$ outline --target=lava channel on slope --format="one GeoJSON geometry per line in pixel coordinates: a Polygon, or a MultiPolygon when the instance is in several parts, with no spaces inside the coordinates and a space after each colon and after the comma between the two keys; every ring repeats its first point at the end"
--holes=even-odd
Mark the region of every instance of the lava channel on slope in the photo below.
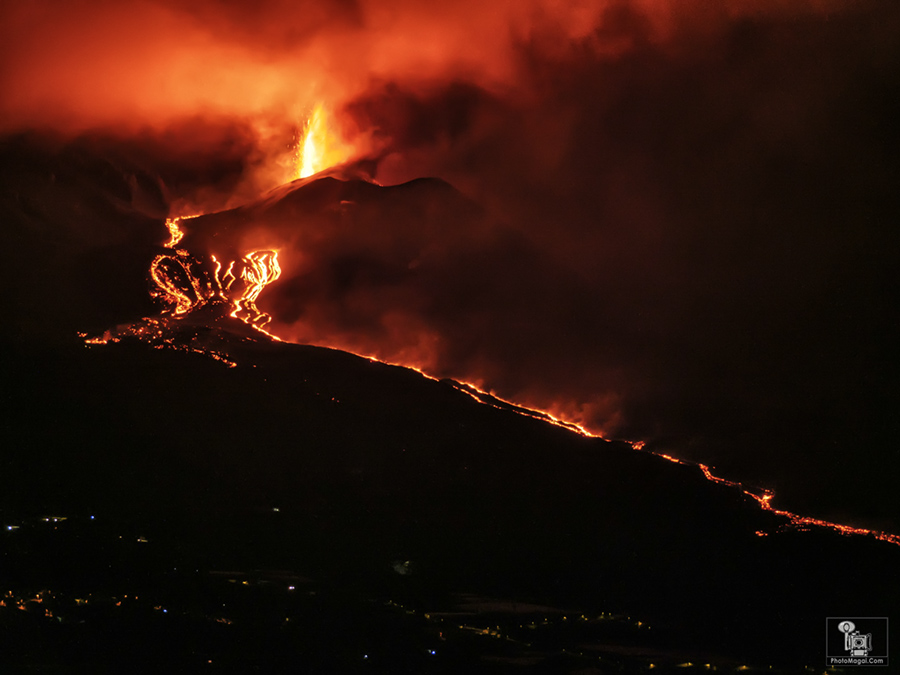
{"type": "MultiPolygon", "coordinates": [[[[266,329],[273,317],[257,307],[257,300],[268,286],[279,279],[282,273],[277,248],[255,248],[243,253],[231,253],[221,259],[212,252],[199,256],[180,246],[192,219],[214,214],[195,214],[166,219],[169,239],[161,245],[164,251],[155,256],[149,268],[150,294],[164,307],[159,315],[108,330],[101,336],[80,335],[89,346],[135,339],[159,349],[172,349],[202,354],[233,367],[238,365],[229,351],[227,335],[245,340],[284,341],[266,329]]],[[[347,158],[347,149],[336,146],[328,131],[325,108],[319,104],[312,112],[297,142],[291,183],[271,191],[267,198],[276,200],[284,190],[302,186],[330,173],[341,178],[340,163],[347,158]]],[[[715,475],[709,465],[685,461],[666,454],[651,452],[656,456],[675,463],[696,467],[708,481],[735,489],[763,509],[785,520],[779,530],[807,530],[815,527],[831,530],[845,536],[867,536],[900,546],[900,535],[842,525],[777,509],[771,503],[775,494],[770,490],[750,487],[715,475]]],[[[552,424],[586,437],[603,438],[578,423],[560,418],[547,411],[532,408],[504,399],[469,382],[445,379],[451,386],[480,403],[552,424]]],[[[354,352],[343,345],[319,345],[349,352],[372,361],[409,368],[432,380],[439,380],[416,363],[389,362],[375,356],[354,352]]],[[[626,441],[637,451],[645,451],[644,441],[626,441]]],[[[758,537],[769,536],[768,531],[756,531],[758,537]]]]}

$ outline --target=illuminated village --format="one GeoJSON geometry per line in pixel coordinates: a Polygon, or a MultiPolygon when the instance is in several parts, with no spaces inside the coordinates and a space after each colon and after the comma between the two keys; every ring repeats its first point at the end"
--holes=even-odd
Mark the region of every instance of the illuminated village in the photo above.
{"type": "MultiPolygon", "coordinates": [[[[9,635],[40,631],[41,641],[7,645],[6,663],[50,664],[63,658],[67,669],[102,668],[119,660],[146,659],[133,667],[139,672],[160,662],[145,655],[159,641],[166,641],[167,659],[174,659],[185,672],[235,672],[252,666],[278,670],[290,663],[336,662],[343,672],[380,672],[400,666],[423,672],[548,672],[559,672],[599,668],[598,672],[650,673],[715,672],[799,672],[762,665],[749,665],[706,654],[707,662],[688,661],[685,654],[656,639],[652,626],[635,617],[603,612],[598,614],[461,593],[423,605],[404,583],[396,584],[393,598],[372,588],[362,595],[285,570],[223,570],[194,568],[196,562],[173,556],[168,543],[137,535],[122,522],[105,523],[95,516],[46,516],[4,526],[3,545],[17,551],[33,567],[22,578],[38,578],[53,569],[54,587],[15,588],[0,592],[0,621],[9,635]],[[53,551],[73,556],[69,570],[36,559],[53,551]],[[103,625],[112,629],[87,652],[78,647],[103,625]],[[99,564],[107,569],[98,573],[88,567],[99,564]]],[[[411,574],[409,561],[397,561],[393,566],[401,577],[411,574]]],[[[821,673],[810,665],[801,672],[821,673]]]]}

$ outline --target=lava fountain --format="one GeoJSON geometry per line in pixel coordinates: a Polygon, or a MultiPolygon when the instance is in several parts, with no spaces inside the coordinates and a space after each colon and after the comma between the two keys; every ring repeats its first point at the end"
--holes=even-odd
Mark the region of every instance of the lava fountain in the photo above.
{"type": "Polygon", "coordinates": [[[304,124],[295,152],[295,172],[294,179],[306,178],[343,162],[348,158],[349,149],[340,142],[330,128],[328,111],[324,104],[320,103],[314,107],[304,124]]]}

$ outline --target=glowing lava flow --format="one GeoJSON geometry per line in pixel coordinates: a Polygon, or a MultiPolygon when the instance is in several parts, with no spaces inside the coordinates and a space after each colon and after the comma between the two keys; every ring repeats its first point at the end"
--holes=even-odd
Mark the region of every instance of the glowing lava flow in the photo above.
{"type": "Polygon", "coordinates": [[[166,248],[175,248],[180,242],[184,235],[180,225],[183,220],[199,217],[197,215],[191,216],[184,216],[173,218],[168,218],[165,223],[170,235],[170,239],[162,245],[166,248]]]}
{"type": "Polygon", "coordinates": [[[183,218],[175,218],[165,221],[171,238],[163,245],[175,252],[157,255],[151,263],[150,276],[156,287],[150,293],[168,305],[172,315],[180,317],[209,303],[219,301],[232,304],[230,315],[260,330],[271,320],[270,316],[258,309],[255,303],[261,293],[266,286],[280,277],[281,273],[277,251],[271,250],[253,251],[236,260],[230,261],[224,272],[221,264],[214,255],[210,257],[216,268],[211,270],[206,262],[191,255],[185,249],[174,249],[184,236],[180,224],[183,218]]]}
{"type": "MultiPolygon", "coordinates": [[[[883,532],[870,530],[842,525],[819,519],[801,516],[788,511],[775,509],[771,504],[774,494],[771,490],[764,489],[755,491],[747,488],[740,482],[732,481],[714,475],[708,465],[701,463],[696,464],[675,458],[670,455],[654,452],[653,454],[671,462],[687,466],[697,466],[707,480],[740,490],[743,494],[751,498],[764,510],[785,518],[789,521],[789,526],[799,530],[808,530],[812,526],[830,529],[846,536],[855,535],[870,535],[876,539],[900,546],[900,536],[883,532]]],[[[766,531],[757,531],[757,536],[768,536],[766,531]]],[[[638,450],[644,446],[641,442],[640,448],[633,444],[638,450]]]]}
{"type": "MultiPolygon", "coordinates": [[[[708,481],[734,488],[751,498],[763,509],[788,520],[787,526],[800,530],[807,530],[812,526],[830,529],[844,535],[869,535],[878,540],[900,545],[900,535],[842,525],[819,519],[801,516],[788,511],[775,509],[771,504],[775,492],[768,490],[754,491],[745,487],[742,483],[728,480],[714,475],[708,465],[681,460],[670,455],[649,451],[654,455],[680,465],[698,467],[708,481]]],[[[548,412],[529,408],[501,398],[492,393],[486,392],[468,382],[453,380],[444,380],[459,391],[469,396],[480,403],[552,424],[586,437],[603,438],[603,435],[592,433],[580,425],[560,419],[548,412]]],[[[439,380],[415,366],[389,363],[370,355],[356,354],[371,361],[391,365],[398,365],[415,371],[424,377],[435,381],[439,380]]],[[[643,451],[645,446],[644,441],[627,442],[634,450],[643,451]]],[[[768,536],[766,532],[758,531],[757,536],[768,536]]]]}
{"type": "Polygon", "coordinates": [[[495,394],[489,393],[482,390],[470,383],[462,381],[450,381],[450,385],[481,403],[499,409],[509,410],[523,416],[528,417],[552,424],[587,437],[604,438],[601,434],[593,434],[579,424],[563,420],[548,412],[538,410],[525,407],[511,401],[501,398],[495,394]]]}
{"type": "Polygon", "coordinates": [[[259,310],[254,302],[266,286],[280,277],[281,269],[277,257],[277,251],[267,250],[250,252],[238,261],[231,261],[223,275],[221,271],[221,265],[214,255],[212,259],[216,266],[215,278],[221,295],[232,297],[233,310],[230,316],[241,320],[277,340],[281,339],[263,330],[263,327],[271,321],[271,316],[259,310]],[[238,288],[235,284],[239,279],[243,287],[237,297],[231,291],[238,288]],[[235,274],[235,266],[239,267],[239,272],[235,274]]]}
{"type": "MultiPolygon", "coordinates": [[[[446,379],[444,382],[480,403],[497,409],[510,411],[522,416],[527,417],[551,424],[586,437],[597,438],[605,438],[601,435],[589,432],[581,425],[563,420],[548,412],[532,409],[502,398],[492,393],[486,392],[472,383],[460,380],[446,379]]],[[[405,364],[397,364],[384,361],[372,355],[360,354],[341,347],[340,350],[350,353],[373,362],[405,368],[416,372],[426,378],[438,382],[442,380],[427,373],[417,366],[405,364]]]]}
{"type": "Polygon", "coordinates": [[[180,223],[186,218],[171,218],[166,220],[166,226],[169,232],[170,238],[163,246],[174,250],[174,254],[161,254],[156,256],[150,265],[150,276],[157,288],[150,293],[170,305],[175,316],[183,315],[207,302],[215,295],[215,291],[204,280],[204,276],[198,268],[203,263],[193,257],[184,249],[174,249],[184,236],[180,223]]]}
{"type": "Polygon", "coordinates": [[[256,306],[256,301],[266,286],[282,275],[276,250],[253,251],[229,263],[224,272],[220,263],[213,255],[207,260],[193,256],[185,249],[175,248],[185,236],[180,223],[190,217],[170,218],[165,222],[170,236],[164,246],[169,252],[158,254],[150,263],[149,276],[154,285],[150,294],[166,305],[160,318],[147,317],[133,324],[106,331],[101,337],[79,333],[87,346],[119,342],[124,338],[136,338],[158,349],[172,349],[203,354],[234,368],[236,363],[212,345],[208,335],[204,337],[204,331],[183,331],[177,339],[172,329],[189,314],[207,305],[221,308],[213,315],[233,317],[275,340],[281,340],[263,328],[272,318],[256,306]]]}

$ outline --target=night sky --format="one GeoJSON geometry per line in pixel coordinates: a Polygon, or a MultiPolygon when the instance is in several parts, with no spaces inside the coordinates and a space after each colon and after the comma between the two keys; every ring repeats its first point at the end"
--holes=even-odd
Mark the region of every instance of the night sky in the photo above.
{"type": "MultiPolygon", "coordinates": [[[[0,12],[0,129],[4,135],[4,213],[14,212],[32,167],[17,142],[40,139],[51,154],[76,146],[141,168],[148,199],[128,216],[134,222],[238,207],[288,180],[298,125],[322,101],[354,173],[388,186],[428,176],[445,180],[338,209],[250,219],[216,246],[264,245],[279,249],[284,275],[260,297],[259,306],[273,315],[272,332],[292,341],[339,347],[478,384],[508,399],[552,412],[610,437],[646,441],[650,449],[713,464],[727,477],[775,489],[779,506],[840,522],[900,531],[898,434],[900,202],[900,6],[894,0],[530,2],[237,2],[42,2],[4,6],[0,12]]],[[[52,331],[132,320],[152,308],[140,283],[107,288],[96,261],[129,278],[146,278],[141,255],[102,257],[110,245],[134,251],[164,240],[164,227],[132,241],[105,228],[112,218],[83,225],[61,217],[53,199],[90,202],[107,185],[85,164],[83,181],[67,177],[70,193],[48,192],[47,203],[15,228],[60,227],[78,246],[28,254],[31,262],[89,278],[60,295],[26,275],[19,255],[3,273],[9,339],[40,342],[52,331]]],[[[185,242],[208,254],[214,245],[199,232],[185,242]]],[[[32,242],[18,230],[11,242],[32,242]]]]}

